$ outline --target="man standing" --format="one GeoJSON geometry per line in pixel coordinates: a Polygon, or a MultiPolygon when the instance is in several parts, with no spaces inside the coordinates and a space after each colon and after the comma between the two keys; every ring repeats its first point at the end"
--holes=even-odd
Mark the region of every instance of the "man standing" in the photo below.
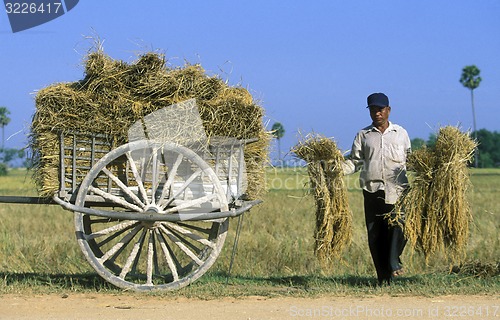
{"type": "Polygon", "coordinates": [[[382,93],[372,93],[367,99],[372,124],[358,132],[354,140],[350,154],[346,160],[344,168],[345,175],[360,170],[360,185],[363,190],[365,218],[368,235],[368,241],[371,254],[376,270],[379,284],[390,283],[393,278],[404,274],[400,258],[406,242],[401,226],[390,225],[386,215],[393,212],[396,201],[408,184],[406,173],[406,156],[411,150],[410,140],[406,130],[402,127],[389,121],[389,117],[391,110],[388,97],[382,93]]]}

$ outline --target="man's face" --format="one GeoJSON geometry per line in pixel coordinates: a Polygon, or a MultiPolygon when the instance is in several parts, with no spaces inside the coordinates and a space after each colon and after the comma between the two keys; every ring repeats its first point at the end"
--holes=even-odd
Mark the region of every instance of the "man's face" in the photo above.
{"type": "Polygon", "coordinates": [[[371,118],[373,122],[373,123],[376,127],[381,126],[387,123],[389,118],[390,110],[391,110],[390,106],[385,107],[371,106],[369,108],[371,118]]]}

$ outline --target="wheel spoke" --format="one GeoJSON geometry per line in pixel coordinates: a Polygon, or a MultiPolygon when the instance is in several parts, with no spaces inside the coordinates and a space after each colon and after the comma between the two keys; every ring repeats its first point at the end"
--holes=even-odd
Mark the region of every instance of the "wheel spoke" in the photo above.
{"type": "Polygon", "coordinates": [[[200,226],[199,226],[192,224],[188,224],[180,222],[179,222],[175,224],[182,226],[189,229],[195,230],[202,233],[209,235],[212,231],[212,228],[207,228],[200,226]]]}
{"type": "Polygon", "coordinates": [[[172,229],[190,238],[191,239],[196,241],[211,248],[214,248],[214,244],[210,241],[204,238],[199,235],[192,232],[174,223],[164,222],[165,223],[161,223],[166,227],[172,229]]]}
{"type": "Polygon", "coordinates": [[[151,170],[152,177],[151,186],[151,204],[155,204],[156,202],[155,196],[159,181],[158,176],[159,168],[158,153],[158,149],[153,147],[153,151],[151,157],[152,157],[151,170]]]}
{"type": "Polygon", "coordinates": [[[139,212],[143,212],[142,208],[139,207],[117,196],[113,195],[98,188],[92,187],[94,186],[89,186],[89,191],[93,192],[98,195],[114,203],[134,211],[139,212]]]}
{"type": "Polygon", "coordinates": [[[86,240],[91,240],[111,233],[120,231],[128,228],[138,222],[131,220],[133,221],[125,221],[113,226],[85,235],[86,240]]]}
{"type": "Polygon", "coordinates": [[[138,205],[142,208],[144,208],[145,204],[117,177],[111,172],[106,168],[101,169],[111,180],[117,184],[119,188],[129,196],[138,205]]]}
{"type": "Polygon", "coordinates": [[[177,171],[183,159],[183,155],[179,153],[172,167],[168,173],[168,178],[163,187],[159,202],[160,207],[164,208],[166,205],[164,199],[166,198],[167,194],[169,191],[174,180],[174,178],[177,173],[177,171]]]}
{"type": "Polygon", "coordinates": [[[145,202],[145,203],[149,204],[148,201],[147,193],[144,187],[144,185],[141,177],[138,171],[136,164],[131,155],[131,151],[126,152],[127,161],[130,166],[130,170],[131,169],[135,180],[138,186],[139,191],[143,198],[145,202]]]}
{"type": "Polygon", "coordinates": [[[178,212],[187,208],[194,208],[200,204],[208,202],[217,197],[217,195],[215,194],[211,194],[199,198],[194,200],[186,201],[174,207],[168,209],[163,212],[168,213],[178,212]]]}
{"type": "Polygon", "coordinates": [[[189,249],[198,257],[199,257],[200,252],[202,252],[205,246],[198,242],[194,241],[188,237],[176,231],[177,230],[168,229],[175,237],[189,249]]]}
{"type": "Polygon", "coordinates": [[[179,279],[177,268],[173,260],[172,261],[172,257],[168,248],[168,246],[163,236],[158,229],[155,229],[156,234],[158,239],[160,243],[160,246],[162,250],[169,268],[172,273],[173,279],[174,281],[178,281],[179,279]]]}
{"type": "Polygon", "coordinates": [[[202,169],[197,169],[184,183],[174,195],[174,196],[171,197],[168,202],[161,206],[160,208],[163,209],[169,205],[183,192],[198,176],[200,176],[203,171],[202,169]]]}
{"type": "Polygon", "coordinates": [[[139,160],[139,169],[138,174],[140,175],[141,183],[143,186],[144,191],[145,189],[145,194],[143,195],[147,204],[151,204],[150,203],[147,193],[145,184],[147,177],[147,169],[145,163],[146,163],[146,159],[143,157],[142,156],[139,160]]]}
{"type": "Polygon", "coordinates": [[[202,265],[203,261],[198,258],[196,254],[191,251],[186,245],[183,244],[181,240],[170,231],[163,226],[161,225],[160,227],[165,234],[170,238],[170,240],[174,242],[179,248],[182,251],[198,265],[202,265]]]}
{"type": "Polygon", "coordinates": [[[108,260],[116,253],[130,242],[137,233],[142,229],[142,225],[138,225],[130,232],[117,243],[101,257],[97,259],[101,262],[102,263],[103,263],[108,260]]]}
{"type": "Polygon", "coordinates": [[[102,247],[107,244],[109,243],[113,240],[120,237],[121,236],[131,228],[127,228],[122,230],[121,230],[111,234],[111,235],[105,238],[99,242],[97,243],[96,241],[96,243],[98,247],[102,247]]]}
{"type": "Polygon", "coordinates": [[[153,267],[154,247],[154,238],[153,234],[151,230],[149,230],[149,240],[148,244],[147,261],[147,271],[146,269],[147,276],[147,280],[146,284],[148,285],[152,285],[153,284],[152,279],[153,271],[153,267]]]}
{"type": "Polygon", "coordinates": [[[136,243],[135,243],[133,248],[130,254],[127,259],[125,264],[119,276],[120,278],[125,279],[126,276],[130,271],[133,263],[137,261],[138,255],[138,254],[143,243],[145,238],[146,230],[143,230],[143,231],[140,237],[136,243]]]}

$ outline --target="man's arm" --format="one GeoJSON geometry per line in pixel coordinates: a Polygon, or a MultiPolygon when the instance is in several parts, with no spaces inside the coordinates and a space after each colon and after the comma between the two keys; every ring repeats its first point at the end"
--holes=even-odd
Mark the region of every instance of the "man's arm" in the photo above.
{"type": "Polygon", "coordinates": [[[350,158],[346,157],[344,162],[342,162],[342,167],[344,174],[344,175],[348,175],[352,174],[356,172],[356,166],[353,161],[350,158]]]}
{"type": "Polygon", "coordinates": [[[344,162],[342,163],[342,167],[345,175],[353,174],[358,171],[362,168],[364,162],[363,160],[364,158],[361,146],[361,138],[359,132],[355,138],[352,146],[350,154],[346,157],[344,162]]]}
{"type": "Polygon", "coordinates": [[[409,155],[412,151],[411,146],[411,141],[408,134],[406,130],[405,131],[405,136],[406,134],[405,141],[405,153],[406,159],[407,159],[409,155]]]}

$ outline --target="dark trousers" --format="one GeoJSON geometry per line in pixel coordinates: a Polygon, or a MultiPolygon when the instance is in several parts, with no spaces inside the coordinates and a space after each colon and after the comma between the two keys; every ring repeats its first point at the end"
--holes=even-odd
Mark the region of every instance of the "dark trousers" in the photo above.
{"type": "Polygon", "coordinates": [[[386,281],[390,283],[392,279],[392,272],[402,268],[400,257],[406,244],[402,227],[390,225],[385,215],[394,211],[394,205],[385,203],[385,192],[382,190],[372,193],[363,190],[364,200],[365,218],[368,235],[368,241],[371,254],[376,269],[379,285],[386,281]]]}

